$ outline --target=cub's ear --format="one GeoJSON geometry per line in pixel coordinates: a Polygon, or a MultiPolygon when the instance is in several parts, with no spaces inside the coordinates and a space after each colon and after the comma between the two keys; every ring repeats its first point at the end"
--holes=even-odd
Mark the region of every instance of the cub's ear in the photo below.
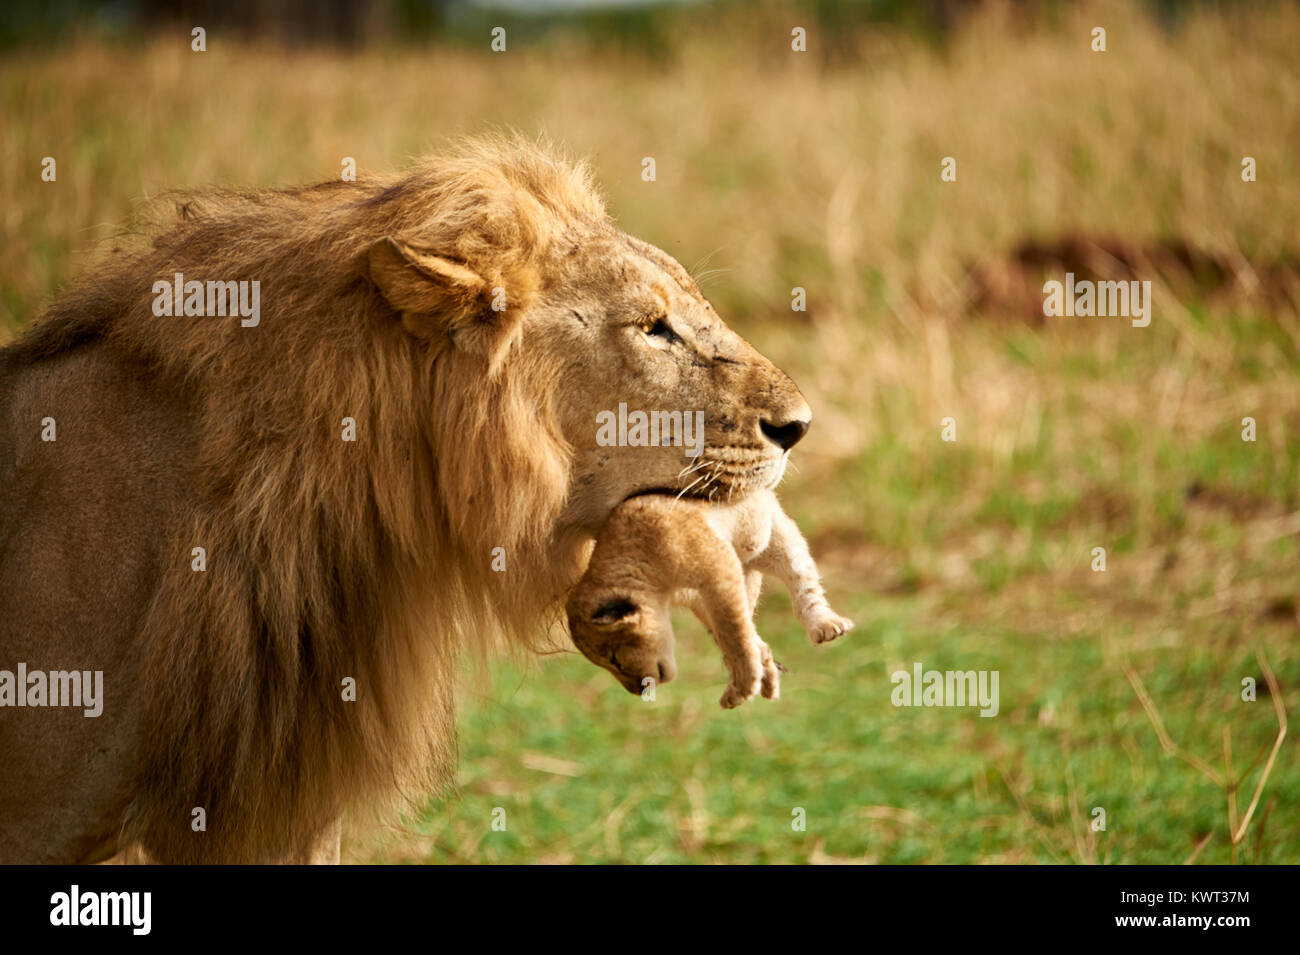
{"type": "Polygon", "coordinates": [[[368,256],[370,277],[393,308],[400,312],[405,330],[418,337],[429,338],[441,331],[454,337],[457,326],[490,312],[490,290],[487,281],[474,270],[455,260],[410,245],[387,236],[371,246],[368,256]]]}

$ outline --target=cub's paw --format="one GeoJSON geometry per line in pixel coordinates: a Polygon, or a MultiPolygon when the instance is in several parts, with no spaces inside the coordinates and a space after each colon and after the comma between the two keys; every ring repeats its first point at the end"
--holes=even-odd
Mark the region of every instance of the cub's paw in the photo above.
{"type": "Polygon", "coordinates": [[[735,708],[759,693],[766,699],[779,699],[779,688],[780,674],[784,669],[780,663],[774,659],[771,649],[765,642],[755,637],[754,641],[746,648],[741,659],[732,661],[729,665],[732,669],[730,681],[720,700],[720,705],[725,709],[735,708]]]}
{"type": "Polygon", "coordinates": [[[811,642],[816,645],[830,642],[852,629],[854,625],[853,621],[829,611],[813,619],[808,627],[808,632],[811,642]]]}
{"type": "Polygon", "coordinates": [[[719,701],[722,708],[727,709],[736,708],[755,695],[759,689],[759,680],[755,679],[741,684],[733,680],[727,687],[719,701]]]}

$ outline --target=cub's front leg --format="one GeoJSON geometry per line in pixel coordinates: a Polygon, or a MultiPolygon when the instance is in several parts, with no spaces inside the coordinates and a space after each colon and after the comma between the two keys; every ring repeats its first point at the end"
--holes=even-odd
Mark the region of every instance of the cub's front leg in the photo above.
{"type": "Polygon", "coordinates": [[[836,613],[827,602],[817,567],[811,556],[806,541],[794,521],[777,506],[772,516],[772,533],[769,545],[756,562],[761,569],[782,579],[790,592],[795,612],[814,645],[830,642],[854,627],[853,621],[836,613]]]}

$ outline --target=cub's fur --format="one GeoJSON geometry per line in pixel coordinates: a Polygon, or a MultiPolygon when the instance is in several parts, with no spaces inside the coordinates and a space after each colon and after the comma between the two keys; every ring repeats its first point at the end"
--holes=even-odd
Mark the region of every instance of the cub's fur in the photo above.
{"type": "Polygon", "coordinates": [[[573,641],[589,660],[610,671],[630,692],[641,693],[647,679],[663,684],[676,673],[669,608],[673,603],[690,607],[710,631],[722,653],[731,678],[720,702],[724,708],[736,707],[759,692],[767,699],[778,698],[780,666],[752,623],[764,572],[779,577],[791,592],[796,613],[814,644],[830,642],[854,626],[830,608],[805,540],[769,489],[730,505],[652,495],[635,497],[616,509],[597,540],[589,568],[569,598],[567,608],[573,641]]]}

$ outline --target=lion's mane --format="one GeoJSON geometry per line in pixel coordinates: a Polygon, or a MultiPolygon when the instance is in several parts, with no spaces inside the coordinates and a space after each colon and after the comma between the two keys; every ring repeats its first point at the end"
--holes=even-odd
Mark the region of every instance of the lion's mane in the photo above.
{"type": "Polygon", "coordinates": [[[165,863],[244,862],[301,855],[338,814],[426,796],[455,763],[453,689],[458,661],[484,651],[502,635],[528,639],[542,614],[580,573],[580,545],[556,539],[557,519],[567,494],[568,454],[549,403],[555,372],[516,337],[493,363],[412,337],[367,275],[367,251],[385,236],[414,234],[512,291],[511,309],[521,309],[546,281],[540,262],[546,249],[576,223],[605,217],[585,168],[514,140],[482,140],[393,176],[257,193],[215,192],[169,200],[170,213],[138,242],[124,241],[53,305],[39,325],[3,353],[5,362],[32,362],[94,340],[186,396],[197,451],[184,513],[157,530],[176,557],[153,596],[137,646],[143,707],[137,783],[121,839],[165,863]],[[237,318],[156,317],[152,284],[178,272],[188,279],[261,280],[261,325],[244,329],[237,318]],[[357,441],[341,441],[342,418],[355,418],[357,441]],[[207,550],[206,572],[190,569],[194,547],[207,550]],[[189,827],[195,806],[206,810],[207,832],[189,827]],[[342,682],[355,679],[356,702],[342,700],[342,682]],[[491,569],[496,547],[504,548],[506,572],[491,569]]]}

